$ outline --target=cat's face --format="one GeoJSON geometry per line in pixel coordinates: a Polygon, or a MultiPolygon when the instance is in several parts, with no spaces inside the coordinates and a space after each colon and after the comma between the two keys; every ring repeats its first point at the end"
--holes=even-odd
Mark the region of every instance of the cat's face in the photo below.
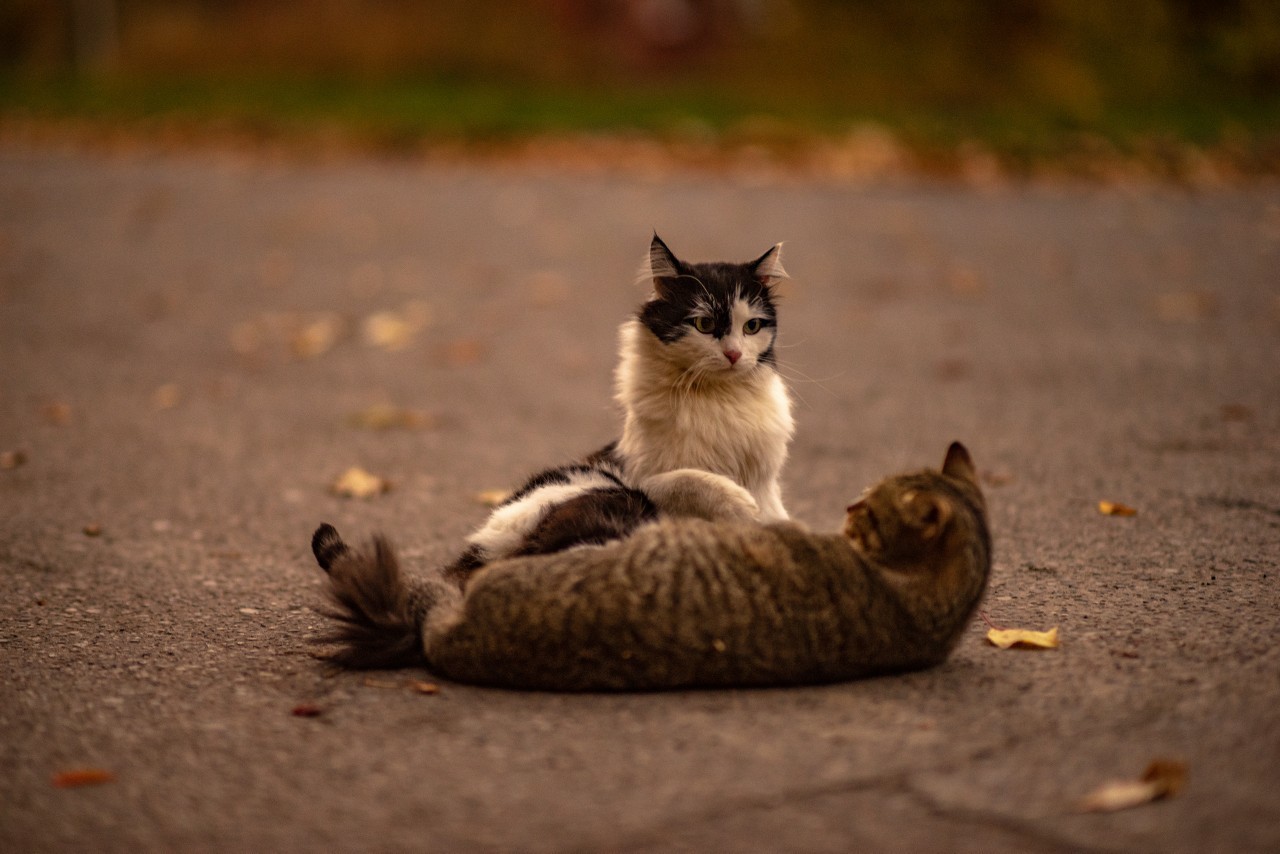
{"type": "Polygon", "coordinates": [[[746,376],[763,365],[773,365],[778,321],[771,288],[786,275],[780,264],[780,243],[753,262],[742,264],[720,263],[688,263],[678,259],[655,233],[651,246],[648,269],[654,285],[654,296],[639,312],[640,321],[665,345],[664,354],[694,378],[725,379],[746,376]]]}
{"type": "Polygon", "coordinates": [[[864,553],[878,560],[892,562],[907,561],[933,554],[948,547],[948,533],[962,514],[983,511],[984,503],[967,450],[958,443],[952,443],[941,471],[929,470],[888,479],[872,488],[859,501],[848,507],[844,533],[864,553]]]}

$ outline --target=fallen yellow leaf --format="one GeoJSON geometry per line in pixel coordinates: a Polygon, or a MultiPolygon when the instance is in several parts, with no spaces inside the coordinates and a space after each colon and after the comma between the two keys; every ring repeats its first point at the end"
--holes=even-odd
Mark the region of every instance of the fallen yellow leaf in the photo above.
{"type": "Polygon", "coordinates": [[[366,687],[384,689],[399,689],[405,684],[397,681],[392,681],[370,677],[365,677],[361,683],[366,687]]]}
{"type": "Polygon", "coordinates": [[[443,357],[446,364],[452,367],[459,367],[477,364],[485,358],[487,351],[485,344],[477,339],[469,338],[461,338],[450,341],[443,346],[443,357]]]}
{"type": "Polygon", "coordinates": [[[986,636],[989,642],[1002,649],[1006,649],[1016,646],[1031,648],[1046,649],[1057,648],[1059,644],[1058,635],[1058,630],[1056,626],[1047,631],[1040,631],[1020,629],[989,629],[986,636]]]}
{"type": "Polygon", "coordinates": [[[8,470],[15,469],[27,462],[27,457],[25,453],[21,451],[5,451],[0,453],[0,469],[8,470]]]}
{"type": "Polygon", "coordinates": [[[495,507],[503,503],[511,494],[509,490],[495,489],[479,491],[474,496],[475,500],[486,506],[495,507]]]}
{"type": "Polygon", "coordinates": [[[72,409],[70,405],[64,402],[55,401],[44,404],[41,408],[41,414],[48,423],[59,426],[65,426],[70,422],[72,415],[72,409]]]}
{"type": "Polygon", "coordinates": [[[368,498],[390,490],[390,483],[386,480],[370,473],[358,466],[350,468],[331,485],[331,491],[335,494],[340,496],[358,498],[368,498]]]}
{"type": "Polygon", "coordinates": [[[180,404],[182,396],[181,388],[176,383],[167,383],[158,387],[153,393],[151,399],[151,406],[154,411],[161,411],[174,409],[180,404]]]}
{"type": "Polygon", "coordinates": [[[410,344],[416,330],[404,319],[390,310],[372,314],[365,319],[362,326],[363,335],[367,344],[392,351],[402,350],[410,344]]]}
{"type": "Polygon", "coordinates": [[[1133,516],[1137,514],[1137,510],[1130,506],[1120,503],[1103,500],[1098,502],[1098,508],[1101,513],[1105,515],[1120,516],[1133,516]]]}
{"type": "Polygon", "coordinates": [[[412,409],[404,409],[388,404],[376,404],[349,417],[348,422],[355,427],[373,430],[408,429],[422,429],[434,426],[437,420],[432,414],[412,409]]]}
{"type": "Polygon", "coordinates": [[[332,313],[327,313],[308,323],[294,333],[290,341],[291,347],[295,355],[302,358],[313,358],[321,355],[330,350],[344,333],[344,323],[341,317],[332,313]]]}
{"type": "Polygon", "coordinates": [[[1157,759],[1150,764],[1140,780],[1122,780],[1105,783],[1086,796],[1077,806],[1081,812],[1107,812],[1127,809],[1176,795],[1185,785],[1187,777],[1187,764],[1177,760],[1157,759]]]}
{"type": "Polygon", "coordinates": [[[415,335],[429,325],[432,319],[432,312],[430,306],[422,301],[415,300],[408,303],[399,311],[388,310],[376,312],[366,317],[362,324],[363,337],[368,345],[382,348],[391,351],[403,350],[410,345],[415,335]]]}

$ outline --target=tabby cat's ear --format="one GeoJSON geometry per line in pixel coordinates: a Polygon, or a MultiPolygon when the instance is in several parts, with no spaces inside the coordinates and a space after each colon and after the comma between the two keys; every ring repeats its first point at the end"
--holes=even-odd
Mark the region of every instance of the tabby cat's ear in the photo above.
{"type": "Polygon", "coordinates": [[[904,504],[909,516],[914,522],[923,540],[935,540],[945,529],[953,514],[951,503],[939,495],[927,494],[912,491],[904,495],[904,504]]]}
{"type": "Polygon", "coordinates": [[[655,289],[660,296],[666,297],[670,295],[680,275],[679,270],[680,262],[655,231],[652,239],[649,252],[647,271],[655,289]]]}
{"type": "Polygon", "coordinates": [[[767,286],[773,286],[790,277],[781,264],[782,243],[778,243],[749,265],[754,276],[763,284],[767,286]]]}
{"type": "Polygon", "coordinates": [[[964,445],[959,442],[953,442],[949,447],[941,470],[943,474],[960,479],[969,481],[973,483],[977,483],[976,472],[970,456],[964,445]]]}

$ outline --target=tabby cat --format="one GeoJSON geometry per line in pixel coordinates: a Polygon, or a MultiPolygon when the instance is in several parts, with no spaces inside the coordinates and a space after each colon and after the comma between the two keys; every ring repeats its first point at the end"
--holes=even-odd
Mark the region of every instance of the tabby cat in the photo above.
{"type": "Polygon", "coordinates": [[[576,544],[599,544],[622,536],[660,514],[702,517],[778,520],[788,518],[781,499],[780,476],[794,428],[789,395],[776,367],[777,316],[773,289],[786,275],[780,260],[780,243],[751,263],[684,263],[655,233],[640,277],[654,289],[651,296],[620,330],[620,359],[616,374],[616,398],[625,415],[621,438],[578,463],[538,473],[500,505],[468,540],[468,548],[445,572],[461,584],[478,568],[501,557],[548,553],[576,544]],[[559,506],[554,535],[532,536],[549,511],[559,506]]]}
{"type": "Polygon", "coordinates": [[[389,544],[377,537],[368,552],[349,549],[331,526],[322,526],[313,537],[314,554],[330,576],[329,592],[341,626],[325,640],[341,644],[330,660],[354,668],[425,665],[433,672],[456,681],[506,687],[558,690],[611,690],[818,683],[928,667],[942,662],[956,643],[983,596],[992,563],[984,500],[967,449],[953,442],[940,469],[887,478],[850,507],[841,534],[815,534],[790,521],[767,524],[666,518],[641,527],[624,540],[547,555],[501,559],[477,573],[464,593],[438,576],[406,585],[389,544]]]}

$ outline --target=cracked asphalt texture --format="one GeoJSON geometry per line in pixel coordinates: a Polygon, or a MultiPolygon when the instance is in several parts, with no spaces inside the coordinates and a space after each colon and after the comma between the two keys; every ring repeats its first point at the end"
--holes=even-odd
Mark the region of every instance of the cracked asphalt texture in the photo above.
{"type": "Polygon", "coordinates": [[[0,849],[132,851],[1280,851],[1280,188],[964,187],[925,182],[863,187],[727,176],[556,174],[536,168],[355,160],[313,164],[249,154],[43,151],[10,143],[0,149],[0,451],[23,455],[0,474],[0,849]],[[446,561],[487,511],[475,496],[600,446],[618,430],[610,389],[617,326],[645,295],[632,278],[654,227],[688,259],[748,259],[783,239],[792,281],[781,309],[782,363],[797,397],[798,432],[784,481],[790,512],[818,529],[835,529],[849,500],[881,475],[939,463],[949,440],[966,441],[985,479],[997,556],[984,612],[994,625],[1061,631],[1057,651],[996,650],[976,619],[948,664],[928,672],[817,688],[606,695],[519,693],[449,684],[420,694],[427,672],[332,673],[311,657],[323,579],[307,549],[314,525],[330,520],[350,538],[388,532],[412,569],[446,561]],[[1115,814],[1077,814],[1076,802],[1106,780],[1135,778],[1157,757],[1187,762],[1188,786],[1174,798],[1115,814]],[[333,496],[328,486],[354,464],[391,480],[392,490],[364,501],[333,496]],[[390,430],[361,429],[350,418],[380,403],[418,412],[390,430]],[[88,767],[112,773],[103,785],[59,788],[54,775],[88,767]],[[1136,507],[1132,518],[1101,515],[1100,499],[1136,507]]]}

